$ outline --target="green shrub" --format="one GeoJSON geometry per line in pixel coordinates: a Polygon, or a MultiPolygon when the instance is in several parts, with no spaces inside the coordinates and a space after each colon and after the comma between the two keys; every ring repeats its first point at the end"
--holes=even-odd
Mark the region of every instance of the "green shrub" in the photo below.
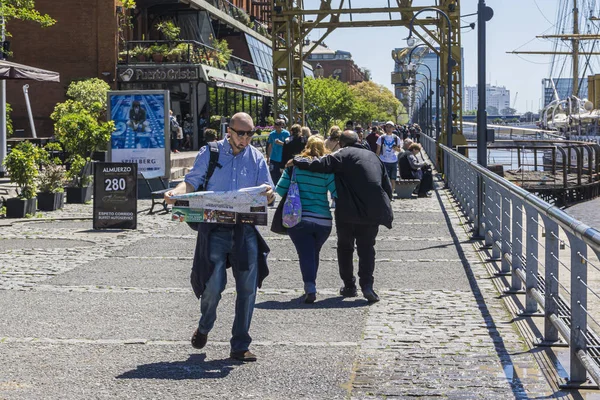
{"type": "Polygon", "coordinates": [[[28,199],[34,198],[37,193],[37,178],[39,174],[39,163],[43,156],[44,151],[28,141],[23,141],[12,148],[11,152],[5,157],[4,164],[10,176],[10,180],[17,185],[17,193],[19,198],[28,199]]]}

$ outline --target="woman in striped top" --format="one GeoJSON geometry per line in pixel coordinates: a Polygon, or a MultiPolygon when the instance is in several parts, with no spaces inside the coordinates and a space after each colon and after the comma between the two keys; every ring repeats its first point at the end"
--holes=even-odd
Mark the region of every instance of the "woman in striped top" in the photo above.
{"type": "MultiPolygon", "coordinates": [[[[332,231],[332,217],[329,207],[327,192],[333,197],[337,197],[335,185],[334,175],[313,172],[296,169],[296,179],[299,189],[302,207],[302,217],[300,222],[294,227],[288,229],[288,233],[296,248],[299,257],[300,267],[304,283],[304,289],[305,293],[304,302],[313,303],[316,299],[316,278],[319,262],[319,252],[332,231]]],[[[299,156],[304,157],[321,157],[329,152],[325,147],[323,136],[315,135],[309,138],[305,148],[299,156]]],[[[284,196],[288,191],[290,184],[291,169],[286,169],[278,183],[276,190],[280,196],[284,196]]]]}

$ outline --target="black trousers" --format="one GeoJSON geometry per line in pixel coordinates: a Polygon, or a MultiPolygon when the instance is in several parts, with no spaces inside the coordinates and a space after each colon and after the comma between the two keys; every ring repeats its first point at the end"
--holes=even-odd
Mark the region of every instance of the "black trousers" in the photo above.
{"type": "Polygon", "coordinates": [[[361,288],[372,287],[374,279],[373,275],[375,264],[375,244],[379,226],[373,225],[346,223],[336,220],[337,240],[337,251],[340,277],[343,281],[345,286],[350,287],[355,286],[355,279],[353,271],[353,259],[354,247],[355,241],[359,260],[359,266],[358,270],[359,284],[361,288]]]}

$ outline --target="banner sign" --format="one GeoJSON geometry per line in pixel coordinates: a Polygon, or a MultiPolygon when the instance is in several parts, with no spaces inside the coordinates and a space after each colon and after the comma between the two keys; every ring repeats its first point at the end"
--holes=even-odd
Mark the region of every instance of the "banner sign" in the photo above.
{"type": "Polygon", "coordinates": [[[217,192],[210,191],[189,193],[172,197],[177,200],[172,210],[172,217],[173,221],[187,222],[232,224],[239,223],[258,225],[267,225],[267,197],[261,194],[265,192],[267,185],[241,189],[237,191],[217,192]]]}
{"type": "Polygon", "coordinates": [[[109,157],[110,162],[134,163],[138,164],[138,172],[153,177],[168,177],[170,173],[170,156],[169,145],[170,141],[169,116],[169,91],[112,91],[108,93],[108,115],[115,125],[115,131],[111,134],[109,157]]]}
{"type": "Polygon", "coordinates": [[[93,229],[136,229],[137,225],[137,164],[133,163],[95,163],[94,180],[93,221],[93,229]]]}

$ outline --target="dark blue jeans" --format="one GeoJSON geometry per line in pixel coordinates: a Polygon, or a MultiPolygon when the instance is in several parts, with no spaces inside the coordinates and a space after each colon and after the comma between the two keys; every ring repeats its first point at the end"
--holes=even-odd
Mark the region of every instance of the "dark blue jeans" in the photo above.
{"type": "MultiPolygon", "coordinates": [[[[251,340],[249,330],[255,304],[258,279],[258,266],[257,262],[258,248],[256,231],[252,225],[244,225],[244,235],[247,241],[249,266],[242,266],[244,270],[233,268],[233,272],[236,283],[236,293],[235,316],[232,329],[231,348],[232,352],[248,350],[251,340]]],[[[235,255],[233,251],[234,239],[234,229],[220,228],[211,233],[209,238],[210,250],[210,260],[214,263],[215,269],[208,281],[201,298],[201,317],[199,323],[199,333],[208,334],[213,327],[217,316],[216,310],[227,282],[226,261],[228,255],[235,266],[235,255]]]]}
{"type": "Polygon", "coordinates": [[[332,227],[320,225],[313,222],[305,221],[301,221],[298,225],[288,229],[288,233],[296,248],[299,258],[300,267],[303,279],[305,293],[316,293],[316,279],[319,263],[319,257],[321,248],[331,233],[332,227]]]}

